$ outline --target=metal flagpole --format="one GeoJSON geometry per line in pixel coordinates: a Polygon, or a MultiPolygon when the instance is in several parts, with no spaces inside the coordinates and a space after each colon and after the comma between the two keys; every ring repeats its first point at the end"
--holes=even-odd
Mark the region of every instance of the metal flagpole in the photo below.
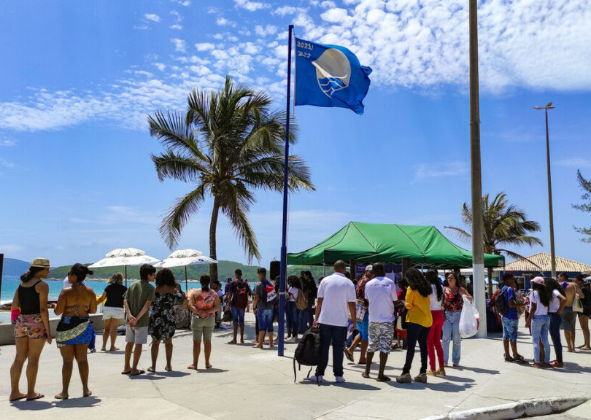
{"type": "Polygon", "coordinates": [[[474,280],[474,303],[480,315],[480,325],[476,337],[487,337],[486,309],[484,275],[483,215],[482,198],[481,163],[480,130],[479,97],[478,47],[477,0],[469,0],[469,28],[470,86],[470,137],[471,157],[472,217],[473,215],[472,233],[473,272],[474,280]]]}
{"type": "Polygon", "coordinates": [[[289,156],[290,114],[291,86],[291,64],[292,42],[292,36],[294,25],[289,25],[288,46],[288,61],[287,84],[287,104],[286,117],[285,140],[284,178],[282,236],[280,275],[279,314],[278,336],[278,356],[284,356],[284,334],[285,302],[287,264],[286,256],[287,252],[287,223],[288,201],[288,178],[289,156]]]}

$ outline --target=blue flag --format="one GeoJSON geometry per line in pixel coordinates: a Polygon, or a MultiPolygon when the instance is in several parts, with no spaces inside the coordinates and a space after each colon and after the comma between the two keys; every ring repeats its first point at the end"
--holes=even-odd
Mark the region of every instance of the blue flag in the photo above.
{"type": "Polygon", "coordinates": [[[339,46],[318,44],[296,38],[296,72],[295,105],[309,105],[323,107],[337,107],[348,108],[359,114],[363,114],[364,106],[362,102],[368,91],[370,84],[369,75],[373,72],[371,68],[361,65],[357,57],[346,48],[339,46]]]}

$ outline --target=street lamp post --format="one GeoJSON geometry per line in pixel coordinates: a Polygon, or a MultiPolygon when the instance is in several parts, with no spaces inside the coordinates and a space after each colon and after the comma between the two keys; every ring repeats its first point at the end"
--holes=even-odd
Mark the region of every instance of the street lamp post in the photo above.
{"type": "Polygon", "coordinates": [[[549,137],[548,120],[548,110],[555,108],[550,101],[545,107],[534,107],[534,109],[539,110],[545,110],[546,138],[547,164],[548,193],[549,213],[550,242],[551,250],[551,263],[552,277],[556,279],[556,263],[555,250],[554,233],[553,214],[552,191],[551,178],[550,155],[549,137]]]}

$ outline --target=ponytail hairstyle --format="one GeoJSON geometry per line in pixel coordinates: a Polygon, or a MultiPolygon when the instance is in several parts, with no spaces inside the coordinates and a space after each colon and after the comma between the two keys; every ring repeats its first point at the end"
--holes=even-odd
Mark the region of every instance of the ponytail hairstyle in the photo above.
{"type": "Polygon", "coordinates": [[[210,291],[210,287],[211,279],[209,275],[205,273],[201,275],[199,280],[201,285],[202,291],[207,292],[208,292],[210,291]]]}
{"type": "Polygon", "coordinates": [[[437,296],[437,300],[438,302],[442,300],[443,296],[443,288],[439,279],[437,270],[433,269],[427,271],[425,275],[426,280],[432,285],[436,285],[437,296]]]}
{"type": "Polygon", "coordinates": [[[71,268],[69,274],[76,276],[76,282],[79,283],[83,282],[86,279],[87,275],[92,275],[95,273],[87,267],[79,263],[75,263],[71,268]]]}
{"type": "Polygon", "coordinates": [[[558,281],[553,278],[549,277],[545,277],[544,279],[544,283],[547,290],[547,292],[551,301],[554,297],[553,296],[553,292],[554,290],[558,290],[564,297],[566,295],[565,294],[564,290],[558,282],[558,281]]]}
{"type": "Polygon", "coordinates": [[[411,289],[417,291],[424,297],[428,297],[432,292],[432,288],[430,283],[428,282],[420,271],[414,268],[411,268],[406,271],[405,277],[408,282],[411,289]]]}
{"type": "Polygon", "coordinates": [[[34,278],[38,272],[44,271],[47,268],[37,267],[30,267],[28,271],[21,275],[20,280],[24,282],[26,282],[34,278]]]}
{"type": "Polygon", "coordinates": [[[546,284],[535,283],[537,282],[532,282],[531,284],[534,291],[538,291],[540,298],[541,303],[546,307],[549,307],[550,303],[550,298],[551,294],[549,297],[548,291],[545,285],[546,284]]]}

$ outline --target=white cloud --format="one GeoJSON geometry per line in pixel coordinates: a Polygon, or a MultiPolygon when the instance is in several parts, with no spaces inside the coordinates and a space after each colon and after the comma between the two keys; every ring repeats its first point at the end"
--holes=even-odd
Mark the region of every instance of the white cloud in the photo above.
{"type": "Polygon", "coordinates": [[[568,167],[583,168],[587,168],[591,167],[591,160],[589,159],[577,158],[570,158],[568,159],[563,159],[556,161],[556,165],[568,167]]]}
{"type": "Polygon", "coordinates": [[[174,24],[170,26],[171,29],[180,30],[184,29],[183,28],[183,26],[179,24],[174,24]]]}
{"type": "Polygon", "coordinates": [[[16,167],[16,165],[14,163],[7,160],[1,157],[0,158],[0,167],[8,168],[11,169],[16,167]]]}
{"type": "Polygon", "coordinates": [[[216,21],[217,25],[222,26],[229,26],[236,27],[236,23],[227,19],[223,17],[219,17],[216,21]]]}
{"type": "Polygon", "coordinates": [[[215,47],[216,46],[212,43],[196,43],[195,46],[198,51],[204,51],[213,50],[215,47]]]}
{"type": "Polygon", "coordinates": [[[174,38],[170,40],[175,46],[175,51],[180,52],[185,52],[186,50],[186,43],[185,41],[178,38],[174,38]]]}
{"type": "Polygon", "coordinates": [[[272,12],[272,14],[276,14],[282,16],[291,15],[307,10],[302,8],[290,6],[283,6],[276,9],[272,12]]]}
{"type": "Polygon", "coordinates": [[[170,0],[173,2],[185,7],[190,6],[191,2],[188,0],[170,0]]]}
{"type": "Polygon", "coordinates": [[[166,65],[162,63],[154,63],[154,65],[158,70],[163,71],[166,69],[166,65]]]}
{"type": "Polygon", "coordinates": [[[234,0],[235,3],[237,8],[241,8],[245,9],[249,11],[255,11],[268,8],[270,7],[270,5],[266,3],[256,1],[242,0],[234,0]]]}
{"type": "Polygon", "coordinates": [[[419,164],[414,166],[415,172],[414,182],[420,181],[431,178],[453,177],[466,175],[468,172],[468,163],[462,162],[438,162],[440,163],[419,164]]]}
{"type": "Polygon", "coordinates": [[[10,140],[0,140],[0,146],[9,147],[15,146],[16,144],[16,143],[10,140]]]}
{"type": "Polygon", "coordinates": [[[145,14],[144,17],[148,20],[154,22],[158,22],[160,21],[160,17],[158,15],[154,14],[145,14]]]}
{"type": "Polygon", "coordinates": [[[255,33],[260,36],[264,37],[269,35],[273,35],[277,33],[277,27],[273,25],[267,25],[264,27],[258,24],[255,28],[255,33]]]}
{"type": "Polygon", "coordinates": [[[319,4],[320,7],[328,9],[331,8],[335,8],[336,6],[335,2],[333,1],[324,1],[319,4]]]}

